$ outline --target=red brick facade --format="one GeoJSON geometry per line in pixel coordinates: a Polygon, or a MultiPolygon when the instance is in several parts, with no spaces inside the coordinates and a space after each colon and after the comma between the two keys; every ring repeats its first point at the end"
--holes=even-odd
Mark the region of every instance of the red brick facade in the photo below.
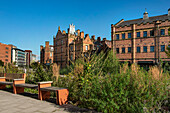
{"type": "Polygon", "coordinates": [[[61,69],[63,67],[65,67],[71,63],[69,62],[74,62],[76,58],[80,57],[82,54],[90,50],[91,49],[93,49],[93,43],[88,34],[87,33],[84,37],[84,31],[80,32],[80,30],[77,30],[77,33],[72,33],[70,32],[70,28],[68,29],[68,33],[67,33],[64,31],[61,32],[60,27],[59,27],[58,31],[55,37],[53,38],[54,42],[54,59],[53,61],[59,65],[60,65],[61,69]]]}
{"type": "MultiPolygon", "coordinates": [[[[145,18],[126,21],[122,19],[121,21],[114,25],[112,23],[111,28],[112,33],[111,31],[112,47],[113,50],[116,54],[117,58],[121,61],[128,61],[132,63],[144,63],[149,62],[155,64],[159,64],[160,60],[165,61],[170,61],[165,52],[170,40],[170,35],[168,34],[168,30],[170,30],[170,15],[160,15],[162,16],[148,17],[146,20],[145,18]]],[[[148,14],[146,11],[143,15],[148,14]]]]}
{"type": "Polygon", "coordinates": [[[0,43],[0,60],[1,60],[5,63],[3,64],[11,63],[11,46],[9,45],[5,45],[7,44],[0,43]]]}
{"type": "Polygon", "coordinates": [[[40,49],[40,63],[46,64],[50,64],[53,63],[53,45],[49,45],[49,42],[47,41],[45,42],[45,46],[44,48],[41,44],[40,49]]]}

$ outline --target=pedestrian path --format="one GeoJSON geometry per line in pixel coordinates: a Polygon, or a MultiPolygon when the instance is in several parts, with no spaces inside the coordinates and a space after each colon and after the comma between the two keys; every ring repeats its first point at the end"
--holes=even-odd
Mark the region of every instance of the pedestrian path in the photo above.
{"type": "Polygon", "coordinates": [[[91,113],[96,112],[88,109],[82,108],[77,107],[70,104],[60,106],[55,104],[55,99],[53,99],[46,101],[41,101],[37,99],[38,95],[36,94],[25,93],[21,94],[13,94],[12,89],[8,89],[4,90],[0,90],[0,113],[71,113],[79,113],[83,112],[91,113]]]}

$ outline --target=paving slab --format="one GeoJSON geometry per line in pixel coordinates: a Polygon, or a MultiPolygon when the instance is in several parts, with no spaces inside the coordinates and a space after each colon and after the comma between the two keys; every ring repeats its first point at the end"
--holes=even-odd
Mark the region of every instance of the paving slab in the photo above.
{"type": "Polygon", "coordinates": [[[0,91],[0,112],[3,113],[32,113],[36,112],[43,113],[43,112],[48,113],[58,112],[69,113],[68,111],[65,111],[61,108],[60,110],[60,106],[56,105],[54,104],[56,103],[52,103],[45,101],[41,101],[37,99],[36,99],[26,96],[15,94],[12,93],[7,91],[1,90],[0,91]]]}
{"type": "Polygon", "coordinates": [[[20,94],[13,94],[13,93],[12,89],[7,89],[5,90],[0,90],[0,113],[71,113],[80,113],[84,112],[93,113],[97,113],[93,110],[91,110],[84,108],[80,108],[76,106],[69,104],[60,106],[55,104],[56,100],[53,98],[50,99],[45,101],[40,101],[37,94],[26,93],[20,94]]]}

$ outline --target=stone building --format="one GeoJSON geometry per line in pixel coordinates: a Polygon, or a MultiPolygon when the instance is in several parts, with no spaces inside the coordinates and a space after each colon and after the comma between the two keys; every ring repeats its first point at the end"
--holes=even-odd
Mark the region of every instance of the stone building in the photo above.
{"type": "Polygon", "coordinates": [[[170,32],[170,10],[169,8],[168,13],[168,14],[150,17],[149,17],[147,12],[145,11],[143,15],[143,18],[131,20],[124,21],[124,19],[120,20],[119,22],[114,25],[112,23],[111,28],[111,42],[112,40],[111,46],[116,54],[117,58],[119,58],[120,61],[125,62],[123,61],[128,61],[131,63],[137,63],[143,65],[147,64],[151,65],[160,63],[160,60],[165,61],[170,61],[165,52],[170,40],[170,34],[167,33],[170,32]]]}
{"type": "Polygon", "coordinates": [[[5,63],[3,64],[11,63],[11,46],[6,44],[0,43],[0,60],[1,60],[5,63]]]}
{"type": "Polygon", "coordinates": [[[53,45],[49,45],[49,41],[47,41],[45,42],[45,46],[44,48],[41,44],[40,49],[40,63],[49,65],[49,64],[53,63],[53,45]]]}

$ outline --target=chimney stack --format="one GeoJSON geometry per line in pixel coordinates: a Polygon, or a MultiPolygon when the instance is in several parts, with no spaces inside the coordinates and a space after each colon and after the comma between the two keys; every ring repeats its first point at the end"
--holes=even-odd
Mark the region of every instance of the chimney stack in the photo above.
{"type": "Polygon", "coordinates": [[[146,8],[145,7],[145,11],[143,15],[143,20],[145,20],[149,18],[148,15],[147,10],[146,12],[146,8]]]}
{"type": "Polygon", "coordinates": [[[95,40],[95,36],[94,34],[91,38],[92,42],[96,41],[95,40]]]}
{"type": "Polygon", "coordinates": [[[106,41],[106,38],[103,38],[103,41],[106,41]]]}
{"type": "Polygon", "coordinates": [[[64,34],[66,34],[66,31],[64,30],[61,32],[64,34]]]}
{"type": "Polygon", "coordinates": [[[82,39],[83,37],[84,39],[84,32],[83,31],[80,33],[82,39]]]}
{"type": "Polygon", "coordinates": [[[78,28],[77,33],[77,35],[80,36],[80,30],[78,28]]]}
{"type": "Polygon", "coordinates": [[[99,42],[101,42],[101,37],[98,37],[97,40],[99,42]]]}

